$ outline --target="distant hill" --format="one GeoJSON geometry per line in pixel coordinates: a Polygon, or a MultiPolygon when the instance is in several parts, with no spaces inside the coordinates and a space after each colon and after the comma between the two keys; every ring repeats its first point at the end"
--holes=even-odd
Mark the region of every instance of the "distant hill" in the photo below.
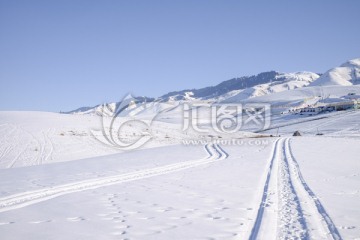
{"type": "Polygon", "coordinates": [[[360,58],[358,58],[349,61],[339,66],[331,69],[324,74],[318,79],[309,85],[312,86],[321,86],[338,85],[347,86],[356,85],[360,84],[360,58]]]}

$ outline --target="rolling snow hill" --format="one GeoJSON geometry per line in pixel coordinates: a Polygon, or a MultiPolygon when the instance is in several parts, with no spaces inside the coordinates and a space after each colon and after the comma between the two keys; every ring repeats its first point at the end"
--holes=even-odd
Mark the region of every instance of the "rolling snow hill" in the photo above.
{"type": "Polygon", "coordinates": [[[356,85],[360,84],[360,58],[350,60],[338,67],[333,68],[328,71],[315,81],[310,84],[310,86],[319,86],[338,85],[347,86],[356,85]]]}
{"type": "Polygon", "coordinates": [[[223,99],[219,98],[224,102],[237,102],[255,97],[257,97],[275,93],[282,92],[287,90],[291,90],[307,86],[314,81],[319,78],[319,75],[314,73],[308,72],[298,72],[294,73],[277,73],[274,79],[269,82],[256,85],[252,87],[246,88],[242,90],[234,90],[238,92],[230,97],[224,98],[223,99]]]}
{"type": "Polygon", "coordinates": [[[280,73],[273,71],[268,72],[264,72],[257,75],[232,79],[223,82],[215,86],[207,87],[199,89],[183,90],[181,91],[171,92],[160,97],[164,101],[186,100],[190,100],[194,99],[203,100],[211,99],[215,100],[220,99],[224,100],[228,96],[235,96],[245,91],[249,92],[248,96],[253,96],[264,95],[269,93],[292,89],[305,86],[307,85],[319,77],[317,74],[308,72],[286,73],[280,73]]]}

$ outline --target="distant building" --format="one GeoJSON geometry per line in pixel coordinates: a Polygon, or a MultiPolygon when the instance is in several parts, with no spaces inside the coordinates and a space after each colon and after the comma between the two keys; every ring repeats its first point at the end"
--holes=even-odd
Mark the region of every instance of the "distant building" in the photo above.
{"type": "Polygon", "coordinates": [[[323,112],[325,107],[324,106],[320,106],[318,107],[306,107],[301,109],[300,112],[301,115],[312,115],[317,114],[321,112],[323,112]]]}
{"type": "Polygon", "coordinates": [[[300,109],[300,114],[303,115],[313,115],[329,111],[340,111],[354,109],[360,109],[360,99],[356,97],[358,96],[356,95],[349,95],[343,98],[329,98],[321,100],[313,106],[310,106],[300,109]]]}
{"type": "Polygon", "coordinates": [[[327,107],[326,105],[327,110],[341,111],[345,110],[356,109],[358,108],[358,102],[353,100],[348,101],[342,102],[328,104],[327,107]]]}

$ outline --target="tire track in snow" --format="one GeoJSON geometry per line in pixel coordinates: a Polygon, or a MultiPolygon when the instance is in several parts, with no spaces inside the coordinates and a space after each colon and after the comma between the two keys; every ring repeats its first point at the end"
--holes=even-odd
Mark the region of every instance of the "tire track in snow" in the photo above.
{"type": "Polygon", "coordinates": [[[262,192],[262,194],[259,207],[258,208],[257,215],[249,237],[250,240],[254,240],[257,239],[263,219],[264,212],[267,202],[269,191],[269,185],[272,172],[274,163],[277,155],[278,147],[280,139],[277,139],[274,145],[269,166],[267,169],[266,179],[264,185],[262,192]]]}
{"type": "Polygon", "coordinates": [[[309,187],[302,176],[299,166],[293,155],[290,145],[290,138],[285,139],[279,139],[275,142],[269,165],[267,169],[266,178],[262,192],[261,198],[256,217],[249,235],[248,239],[252,240],[265,237],[276,239],[325,239],[330,238],[336,240],[342,239],[335,225],[319,200],[309,187]],[[277,194],[278,202],[273,202],[277,194]],[[275,203],[277,207],[272,206],[275,203]],[[275,219],[274,214],[277,215],[275,219]]]}
{"type": "Polygon", "coordinates": [[[0,198],[0,212],[21,208],[27,206],[63,195],[97,188],[132,181],[143,179],[147,178],[171,173],[215,162],[226,159],[228,156],[226,152],[216,144],[212,144],[209,146],[205,146],[205,149],[209,155],[209,156],[203,159],[183,162],[147,169],[137,171],[113,176],[92,179],[66,184],[46,188],[38,190],[25,192],[8,196],[6,197],[0,198]]]}
{"type": "Polygon", "coordinates": [[[310,188],[303,177],[301,173],[299,164],[294,157],[292,151],[290,144],[290,139],[286,139],[285,147],[287,154],[287,158],[289,158],[289,162],[292,168],[294,176],[294,179],[297,179],[299,187],[303,188],[298,190],[305,192],[305,196],[300,196],[304,199],[301,199],[305,206],[308,199],[311,204],[307,204],[309,208],[313,208],[309,210],[311,214],[307,220],[310,222],[310,217],[318,219],[315,220],[326,223],[324,224],[319,224],[325,227],[324,232],[326,234],[330,234],[332,239],[337,240],[341,240],[342,238],[336,226],[316,195],[310,188]]]}
{"type": "Polygon", "coordinates": [[[279,172],[278,176],[279,182],[278,188],[279,196],[279,209],[278,216],[279,214],[278,239],[309,239],[309,234],[307,226],[297,191],[295,189],[294,185],[293,180],[297,180],[292,177],[290,169],[289,162],[287,156],[287,151],[286,144],[288,143],[288,139],[285,139],[282,144],[281,154],[279,160],[279,172]]]}

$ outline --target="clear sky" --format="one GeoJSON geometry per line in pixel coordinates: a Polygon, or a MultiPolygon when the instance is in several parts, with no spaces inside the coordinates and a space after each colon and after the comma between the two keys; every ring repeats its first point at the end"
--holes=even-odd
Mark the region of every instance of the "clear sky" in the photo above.
{"type": "Polygon", "coordinates": [[[251,75],[270,70],[285,72],[308,70],[321,73],[350,59],[360,57],[360,0],[275,1],[185,0],[152,1],[122,0],[68,0],[21,1],[15,0],[0,0],[0,110],[23,110],[62,111],[70,110],[83,106],[91,106],[105,102],[118,101],[128,92],[138,96],[156,97],[170,91],[214,85],[230,78],[251,75]]]}

